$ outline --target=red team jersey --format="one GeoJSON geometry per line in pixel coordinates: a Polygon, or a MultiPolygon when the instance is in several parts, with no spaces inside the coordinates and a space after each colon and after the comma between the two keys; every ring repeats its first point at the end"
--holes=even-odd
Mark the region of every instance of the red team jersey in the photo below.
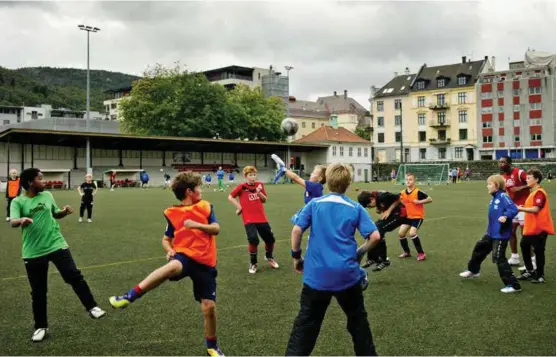
{"type": "Polygon", "coordinates": [[[266,196],[267,194],[262,182],[255,182],[254,185],[250,185],[244,182],[236,187],[231,193],[231,196],[235,198],[238,197],[242,208],[242,216],[244,225],[251,223],[264,223],[268,222],[263,205],[257,193],[256,189],[260,184],[262,188],[261,192],[266,196]]]}
{"type": "Polygon", "coordinates": [[[526,172],[522,170],[517,168],[513,168],[510,174],[504,173],[503,172],[503,176],[506,182],[506,192],[516,205],[524,205],[531,191],[527,187],[521,190],[516,192],[512,192],[510,188],[515,187],[526,186],[526,172]]]}

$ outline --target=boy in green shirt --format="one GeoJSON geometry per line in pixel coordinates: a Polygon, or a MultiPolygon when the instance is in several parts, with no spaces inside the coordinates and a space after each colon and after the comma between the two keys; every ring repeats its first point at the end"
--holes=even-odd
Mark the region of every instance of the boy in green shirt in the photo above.
{"type": "Polygon", "coordinates": [[[30,168],[23,171],[20,177],[22,187],[25,189],[25,193],[12,200],[10,211],[10,222],[12,227],[22,227],[23,240],[22,255],[31,288],[32,306],[36,330],[32,337],[32,342],[39,342],[44,339],[48,330],[47,315],[47,281],[49,264],[52,260],[65,282],[71,285],[80,300],[92,318],[98,319],[106,315],[106,312],[99,308],[81,272],[76,266],[67,244],[60,231],[60,227],[56,219],[60,219],[72,213],[73,209],[69,206],[64,206],[62,210],[58,208],[51,193],[44,191],[43,176],[39,169],[30,168]]]}

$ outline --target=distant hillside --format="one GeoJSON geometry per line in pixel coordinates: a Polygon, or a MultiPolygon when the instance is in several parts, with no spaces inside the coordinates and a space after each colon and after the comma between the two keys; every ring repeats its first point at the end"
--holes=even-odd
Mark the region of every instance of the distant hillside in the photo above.
{"type": "MultiPolygon", "coordinates": [[[[55,108],[61,107],[79,110],[85,110],[86,102],[86,70],[69,68],[33,67],[14,70],[0,67],[0,105],[16,105],[37,106],[41,104],[50,104],[55,108]]],[[[90,74],[91,88],[91,110],[104,112],[104,108],[102,103],[106,98],[104,91],[108,89],[128,86],[139,77],[122,73],[99,70],[91,70],[90,74]]]]}

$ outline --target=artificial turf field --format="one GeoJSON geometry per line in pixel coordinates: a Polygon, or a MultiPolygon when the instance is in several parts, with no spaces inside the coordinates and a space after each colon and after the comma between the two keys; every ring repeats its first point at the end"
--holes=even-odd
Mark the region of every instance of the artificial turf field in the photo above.
{"type": "MultiPolygon", "coordinates": [[[[0,224],[0,355],[205,355],[201,309],[193,299],[191,281],[185,279],[176,283],[166,283],[149,293],[125,310],[112,311],[108,302],[109,296],[123,293],[165,262],[160,242],[165,226],[162,210],[176,202],[171,192],[156,188],[145,190],[135,189],[101,190],[96,197],[93,224],[77,223],[77,213],[61,220],[62,231],[100,306],[109,314],[98,322],[89,318],[70,287],[63,282],[52,263],[50,267],[48,298],[50,337],[40,344],[30,342],[33,327],[30,291],[21,259],[21,235],[19,230],[0,224]]],[[[396,233],[389,233],[387,240],[392,266],[379,273],[370,273],[370,285],[363,295],[379,355],[556,355],[555,310],[555,236],[549,236],[547,247],[546,285],[536,285],[526,282],[521,293],[506,295],[499,292],[502,285],[490,256],[483,263],[481,279],[463,282],[457,274],[465,269],[473,246],[485,231],[487,207],[490,198],[483,181],[447,186],[421,186],[435,201],[426,207],[426,218],[420,235],[429,260],[421,262],[397,259],[400,249],[396,233]]],[[[260,270],[254,275],[248,274],[247,242],[242,222],[226,199],[226,193],[205,192],[203,197],[213,203],[221,228],[217,243],[219,272],[217,293],[218,337],[221,348],[227,355],[283,355],[298,307],[302,277],[292,271],[289,239],[291,228],[289,217],[302,206],[302,189],[296,185],[267,186],[269,198],[265,208],[277,240],[275,256],[282,268],[272,271],[263,260],[263,244],[260,245],[260,270]]],[[[354,355],[344,315],[334,300],[326,317],[313,355],[354,355]]],[[[76,209],[80,206],[77,192],[54,192],[58,205],[70,204],[76,209]]],[[[356,186],[397,191],[402,187],[383,183],[356,186]]],[[[545,183],[555,216],[555,185],[545,183]]],[[[357,194],[352,186],[348,195],[355,198],[357,194]]]]}

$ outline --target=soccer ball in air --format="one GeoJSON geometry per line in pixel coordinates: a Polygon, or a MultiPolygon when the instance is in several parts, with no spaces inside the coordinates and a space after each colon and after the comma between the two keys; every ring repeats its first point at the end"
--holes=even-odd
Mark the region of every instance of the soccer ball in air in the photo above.
{"type": "Polygon", "coordinates": [[[285,118],[281,123],[281,127],[283,132],[288,136],[292,136],[296,134],[298,130],[298,124],[295,119],[289,118],[285,118]]]}

